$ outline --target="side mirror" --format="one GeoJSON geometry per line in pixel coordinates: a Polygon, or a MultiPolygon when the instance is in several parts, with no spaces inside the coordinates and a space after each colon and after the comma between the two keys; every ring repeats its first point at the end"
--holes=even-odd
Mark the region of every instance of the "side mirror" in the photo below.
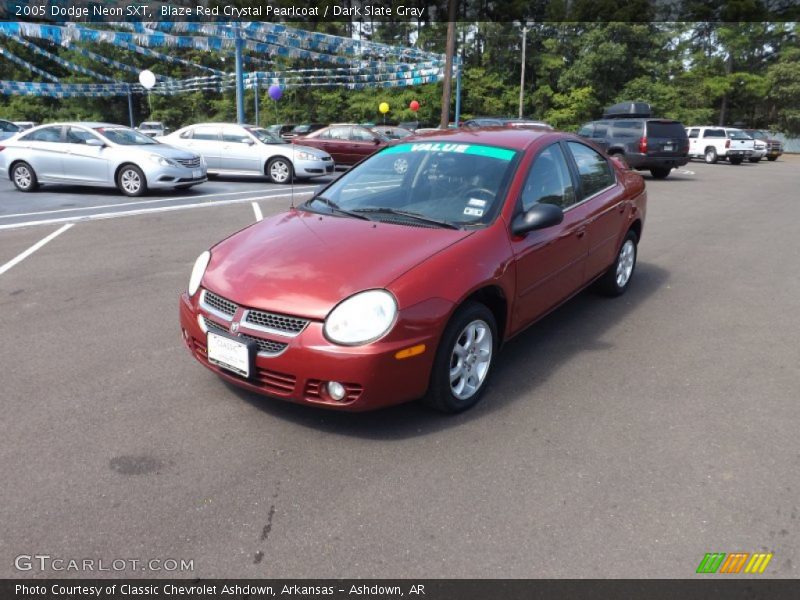
{"type": "Polygon", "coordinates": [[[543,203],[537,203],[526,212],[519,215],[513,220],[511,227],[512,233],[517,236],[523,236],[532,231],[554,226],[563,222],[563,210],[559,207],[553,204],[543,203]]]}
{"type": "Polygon", "coordinates": [[[104,147],[105,145],[101,140],[94,138],[90,138],[85,141],[87,146],[98,147],[104,147]]]}
{"type": "Polygon", "coordinates": [[[245,142],[248,146],[252,146],[255,145],[255,141],[249,138],[247,138],[245,142]]]}

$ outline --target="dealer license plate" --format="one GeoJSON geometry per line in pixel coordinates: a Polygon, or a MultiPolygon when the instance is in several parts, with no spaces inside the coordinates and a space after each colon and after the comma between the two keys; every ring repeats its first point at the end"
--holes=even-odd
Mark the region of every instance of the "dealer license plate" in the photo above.
{"type": "Polygon", "coordinates": [[[247,345],[241,342],[211,332],[207,333],[207,354],[209,362],[217,365],[224,369],[228,370],[244,377],[249,377],[250,373],[250,353],[247,345]]]}
{"type": "Polygon", "coordinates": [[[664,147],[664,151],[672,151],[674,150],[674,146],[671,144],[665,144],[664,147]]]}
{"type": "Polygon", "coordinates": [[[192,174],[193,178],[197,179],[202,177],[202,170],[200,169],[194,169],[192,174]]]}

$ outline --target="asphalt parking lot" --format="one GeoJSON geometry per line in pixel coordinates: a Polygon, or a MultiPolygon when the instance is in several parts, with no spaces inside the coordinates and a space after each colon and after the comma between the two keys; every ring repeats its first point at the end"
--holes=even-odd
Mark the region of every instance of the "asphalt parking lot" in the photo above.
{"type": "MultiPolygon", "coordinates": [[[[800,157],[786,156],[774,163],[709,165],[694,161],[662,182],[647,176],[650,206],[632,289],[615,301],[585,292],[505,346],[484,400],[472,411],[450,418],[413,404],[367,414],[338,414],[260,397],[228,386],[190,358],[181,341],[176,308],[196,255],[224,236],[290,206],[289,189],[254,180],[216,180],[190,191],[135,200],[97,190],[50,188],[26,196],[0,181],[0,313],[3,413],[0,422],[0,577],[116,575],[121,574],[15,570],[15,556],[44,554],[65,559],[180,559],[194,561],[192,572],[122,572],[140,577],[692,577],[705,552],[768,551],[775,555],[764,576],[798,577],[800,521],[800,346],[797,339],[800,289],[796,260],[800,253],[800,157]],[[59,230],[49,242],[3,270],[16,256],[59,230]]],[[[312,184],[298,187],[296,200],[306,199],[312,184]]]]}

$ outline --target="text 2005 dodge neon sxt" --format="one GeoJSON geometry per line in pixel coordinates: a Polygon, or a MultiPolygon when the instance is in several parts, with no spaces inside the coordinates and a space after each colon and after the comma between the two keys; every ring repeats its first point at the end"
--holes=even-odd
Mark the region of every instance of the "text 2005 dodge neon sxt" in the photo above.
{"type": "Polygon", "coordinates": [[[188,290],[180,299],[180,317],[185,343],[196,359],[223,378],[252,391],[296,402],[354,411],[367,410],[421,398],[440,410],[456,413],[473,405],[480,399],[500,344],[593,282],[609,295],[621,295],[630,284],[645,216],[646,194],[642,178],[575,136],[542,129],[515,130],[495,129],[443,132],[390,146],[361,163],[300,207],[252,225],[203,252],[194,265],[188,290]]]}

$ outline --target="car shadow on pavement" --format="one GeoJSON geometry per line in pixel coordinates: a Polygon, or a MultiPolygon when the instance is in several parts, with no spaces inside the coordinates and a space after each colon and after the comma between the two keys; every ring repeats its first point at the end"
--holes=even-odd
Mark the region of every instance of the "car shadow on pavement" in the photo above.
{"type": "Polygon", "coordinates": [[[668,271],[653,264],[641,262],[637,264],[634,278],[626,294],[619,298],[612,299],[601,296],[590,289],[583,292],[507,343],[495,359],[494,372],[482,399],[474,408],[458,415],[442,415],[418,401],[365,413],[350,413],[291,403],[258,395],[225,382],[228,389],[246,402],[273,417],[293,422],[304,427],[342,435],[379,440],[405,439],[426,435],[461,425],[474,419],[484,418],[490,413],[503,410],[511,403],[529,401],[532,394],[537,402],[550,402],[558,399],[535,396],[536,389],[552,374],[569,366],[570,360],[580,353],[602,351],[614,345],[604,339],[607,328],[622,324],[628,316],[662,288],[669,276],[668,271]]]}

